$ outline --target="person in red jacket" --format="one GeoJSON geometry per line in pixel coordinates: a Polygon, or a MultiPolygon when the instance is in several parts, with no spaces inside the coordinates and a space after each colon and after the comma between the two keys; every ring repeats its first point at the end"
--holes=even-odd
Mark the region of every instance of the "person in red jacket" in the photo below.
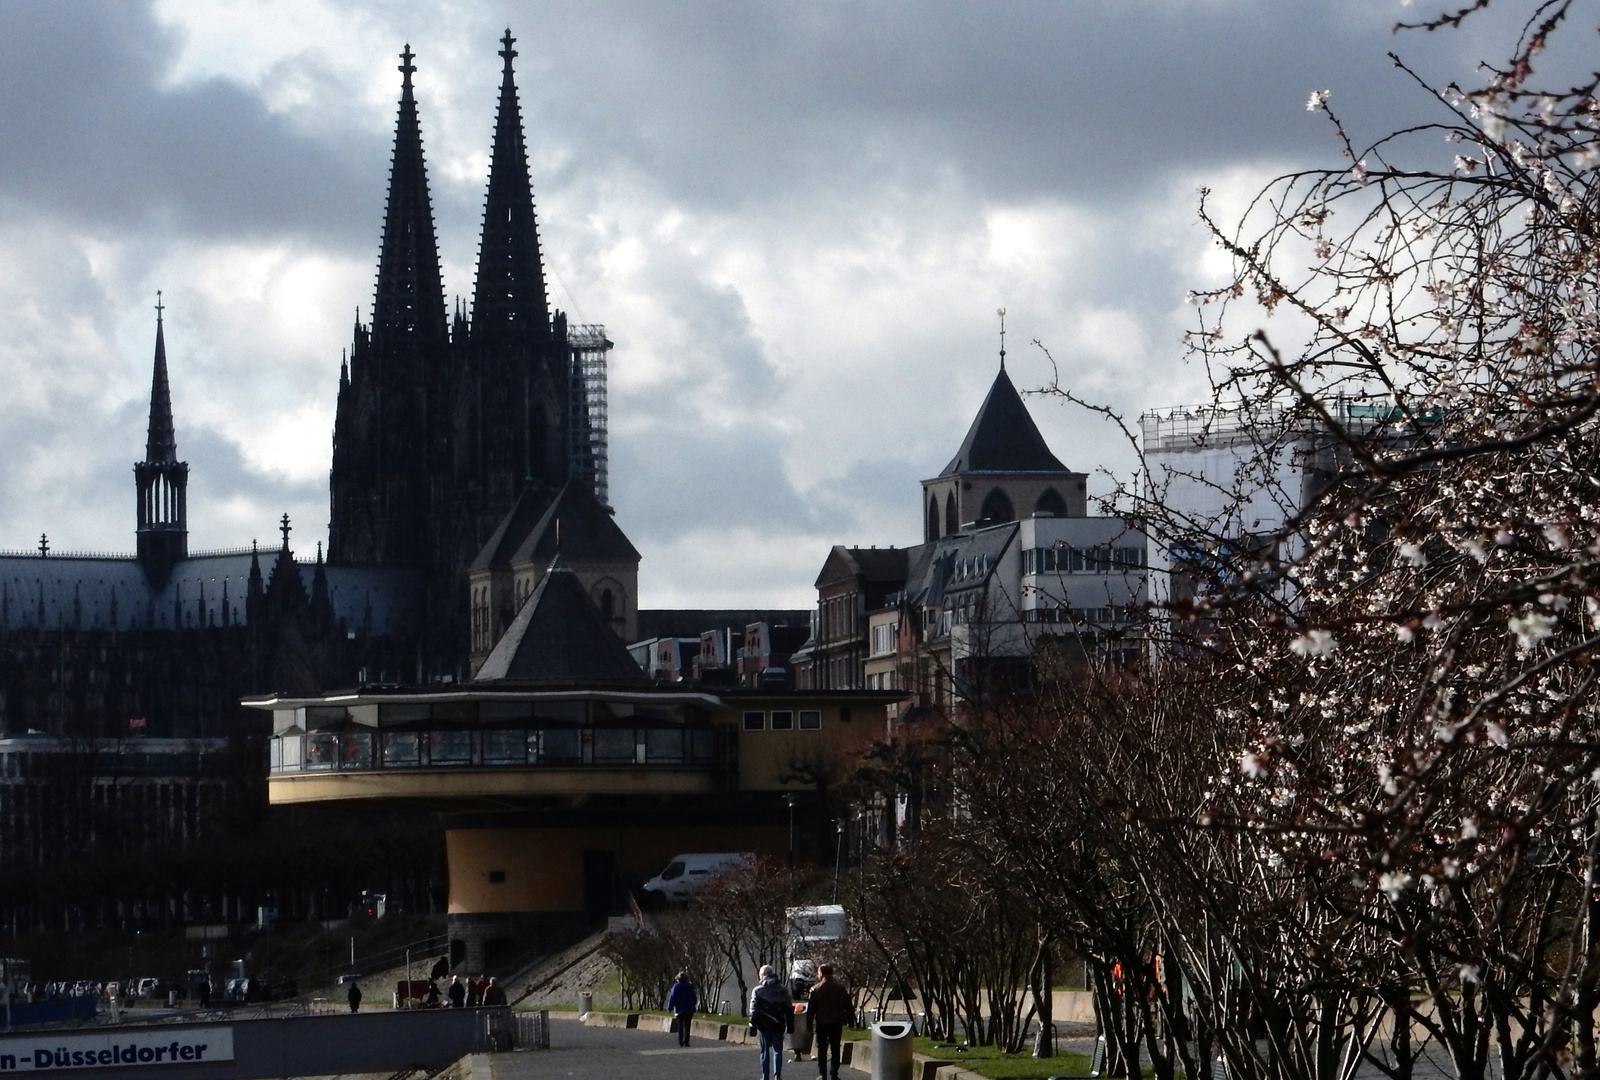
{"type": "Polygon", "coordinates": [[[818,969],[820,980],[809,990],[808,1009],[816,1042],[816,1059],[821,1080],[839,1080],[840,1057],[843,1028],[852,1018],[853,1006],[849,993],[840,981],[834,978],[834,970],[831,964],[821,964],[818,969]],[[830,1047],[832,1057],[831,1072],[828,1066],[830,1047]]]}

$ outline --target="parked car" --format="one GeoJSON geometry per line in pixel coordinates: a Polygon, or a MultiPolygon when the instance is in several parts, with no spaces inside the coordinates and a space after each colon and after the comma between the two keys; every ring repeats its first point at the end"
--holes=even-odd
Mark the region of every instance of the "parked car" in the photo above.
{"type": "Polygon", "coordinates": [[[148,999],[156,996],[159,980],[154,977],[143,977],[136,980],[133,995],[139,998],[148,999]]]}
{"type": "Polygon", "coordinates": [[[715,876],[754,859],[753,853],[688,853],[674,856],[662,871],[641,886],[644,892],[669,901],[685,900],[715,876]]]}
{"type": "Polygon", "coordinates": [[[245,1002],[248,980],[241,977],[233,977],[228,980],[224,989],[224,999],[230,1002],[245,1002]]]}

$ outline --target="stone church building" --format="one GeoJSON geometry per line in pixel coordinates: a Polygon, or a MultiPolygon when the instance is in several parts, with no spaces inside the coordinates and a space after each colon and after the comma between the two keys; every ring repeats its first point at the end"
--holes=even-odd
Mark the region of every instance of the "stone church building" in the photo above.
{"type": "Polygon", "coordinates": [[[260,762],[248,756],[234,796],[211,791],[201,769],[180,777],[130,773],[108,784],[79,768],[87,793],[42,799],[36,779],[49,755],[157,739],[172,753],[209,754],[261,726],[238,702],[251,693],[307,694],[341,686],[459,682],[470,677],[559,552],[613,630],[626,638],[639,632],[636,552],[607,507],[605,367],[611,344],[601,326],[573,325],[548,299],[509,30],[500,49],[503,67],[472,302],[449,311],[440,268],[411,50],[401,54],[401,90],[373,304],[339,371],[332,454],[328,548],[296,552],[286,515],[276,545],[195,552],[188,543],[187,462],[180,459],[163,322],[158,308],[146,449],[134,470],[134,553],[118,555],[54,552],[43,536],[36,551],[0,552],[0,871],[94,851],[96,831],[151,802],[157,824],[135,828],[147,850],[162,850],[203,832],[203,808],[231,798],[261,800],[260,762]],[[99,808],[76,826],[66,808],[79,802],[99,808]],[[155,802],[133,793],[156,783],[167,785],[155,802]]]}

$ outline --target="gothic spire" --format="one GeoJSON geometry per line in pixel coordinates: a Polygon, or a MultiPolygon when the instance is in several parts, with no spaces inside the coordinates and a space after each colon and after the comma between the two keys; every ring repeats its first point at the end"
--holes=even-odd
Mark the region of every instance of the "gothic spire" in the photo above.
{"type": "Polygon", "coordinates": [[[517,54],[509,28],[502,40],[504,65],[485,207],[472,312],[472,333],[475,339],[496,340],[542,338],[548,333],[550,318],[521,114],[512,62],[517,54]]]}
{"type": "Polygon", "coordinates": [[[151,463],[176,461],[175,431],[172,412],[162,316],[164,310],[159,290],[156,310],[158,315],[145,461],[151,463]]]}
{"type": "Polygon", "coordinates": [[[433,343],[445,340],[445,303],[417,107],[413,92],[414,55],[407,44],[399,68],[403,77],[373,316],[374,335],[419,343],[433,343]]]}

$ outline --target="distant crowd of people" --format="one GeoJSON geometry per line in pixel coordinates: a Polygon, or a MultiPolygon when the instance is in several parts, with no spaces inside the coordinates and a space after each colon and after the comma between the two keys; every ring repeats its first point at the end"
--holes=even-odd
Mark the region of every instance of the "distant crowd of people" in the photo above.
{"type": "MultiPolygon", "coordinates": [[[[475,979],[471,977],[451,976],[449,983],[442,993],[439,987],[440,976],[425,979],[426,987],[419,995],[415,991],[415,984],[404,984],[395,991],[394,1007],[448,1008],[503,1007],[508,1004],[506,993],[494,977],[480,976],[475,979]]],[[[363,996],[358,984],[351,981],[348,993],[350,1012],[357,1012],[363,996]]]]}

